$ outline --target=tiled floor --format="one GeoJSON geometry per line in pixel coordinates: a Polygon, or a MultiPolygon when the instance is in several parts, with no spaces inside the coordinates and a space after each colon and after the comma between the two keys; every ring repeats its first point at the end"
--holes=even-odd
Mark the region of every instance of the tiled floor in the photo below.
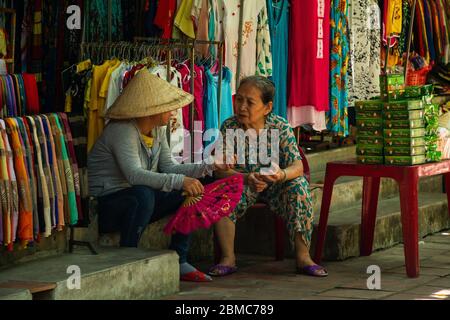
{"type": "MultiPolygon", "coordinates": [[[[216,278],[210,283],[181,283],[181,293],[165,298],[171,300],[297,300],[363,299],[416,300],[430,299],[435,300],[450,300],[450,231],[441,233],[425,238],[420,242],[421,274],[419,278],[412,279],[407,277],[404,268],[403,248],[401,245],[385,250],[373,253],[370,257],[359,257],[340,262],[323,262],[330,274],[328,278],[316,278],[294,274],[294,260],[278,262],[269,257],[247,255],[238,257],[239,271],[235,274],[221,278],[216,278]],[[367,268],[372,265],[378,265],[381,270],[381,290],[371,290],[367,288],[368,278],[372,275],[367,273],[367,268]]],[[[203,270],[208,269],[208,263],[198,265],[203,270]]]]}

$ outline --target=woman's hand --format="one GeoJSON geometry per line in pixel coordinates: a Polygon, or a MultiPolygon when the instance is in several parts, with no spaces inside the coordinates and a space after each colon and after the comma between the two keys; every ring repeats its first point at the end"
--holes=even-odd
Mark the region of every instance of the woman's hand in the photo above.
{"type": "Polygon", "coordinates": [[[250,173],[248,176],[248,184],[250,187],[252,191],[259,193],[263,192],[264,190],[268,188],[268,184],[262,180],[259,174],[255,173],[250,173]]]}
{"type": "Polygon", "coordinates": [[[184,180],[183,187],[183,191],[189,196],[197,197],[198,196],[202,195],[204,192],[204,187],[200,181],[196,179],[188,177],[185,177],[184,180]]]}
{"type": "Polygon", "coordinates": [[[261,169],[260,175],[261,179],[267,183],[277,183],[282,181],[286,179],[286,172],[281,169],[280,168],[276,163],[272,163],[270,168],[265,168],[261,169]]]}

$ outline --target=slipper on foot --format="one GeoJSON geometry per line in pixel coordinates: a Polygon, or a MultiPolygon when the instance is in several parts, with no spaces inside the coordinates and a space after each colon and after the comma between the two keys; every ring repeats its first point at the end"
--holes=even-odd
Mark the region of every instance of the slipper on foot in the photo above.
{"type": "Polygon", "coordinates": [[[328,276],[328,272],[327,271],[324,267],[318,265],[315,265],[311,266],[306,266],[301,268],[297,268],[297,272],[300,274],[303,274],[316,277],[326,277],[328,276]]]}
{"type": "Polygon", "coordinates": [[[225,276],[230,275],[236,272],[238,268],[236,267],[227,266],[218,264],[216,265],[215,265],[209,269],[208,274],[212,276],[225,276]]]}
{"type": "Polygon", "coordinates": [[[209,276],[204,273],[197,270],[192,272],[191,272],[181,275],[180,279],[182,280],[180,281],[199,282],[211,282],[212,280],[209,276]]]}

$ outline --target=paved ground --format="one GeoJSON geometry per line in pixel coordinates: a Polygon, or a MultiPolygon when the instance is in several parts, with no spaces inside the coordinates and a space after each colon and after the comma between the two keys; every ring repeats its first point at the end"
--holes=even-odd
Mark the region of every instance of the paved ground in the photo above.
{"type": "MultiPolygon", "coordinates": [[[[425,238],[420,244],[421,274],[419,278],[413,279],[407,278],[404,267],[403,245],[374,253],[369,257],[359,257],[340,262],[324,262],[330,274],[328,278],[315,278],[294,274],[294,260],[275,262],[270,257],[252,256],[247,255],[238,257],[239,272],[231,276],[220,278],[215,278],[212,283],[203,284],[181,283],[181,293],[165,298],[169,300],[249,300],[300,300],[379,299],[412,300],[420,299],[450,300],[450,230],[425,238]],[[381,290],[367,290],[367,279],[371,276],[367,272],[367,268],[372,265],[378,265],[381,270],[381,290]]],[[[207,269],[208,264],[200,264],[203,270],[207,269]]]]}

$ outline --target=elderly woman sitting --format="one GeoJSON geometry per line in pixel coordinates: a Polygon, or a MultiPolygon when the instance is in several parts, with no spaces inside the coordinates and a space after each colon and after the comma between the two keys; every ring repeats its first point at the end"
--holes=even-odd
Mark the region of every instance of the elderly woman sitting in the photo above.
{"type": "MultiPolygon", "coordinates": [[[[223,123],[221,130],[226,145],[228,134],[239,129],[248,130],[254,129],[255,135],[262,133],[261,129],[278,130],[280,140],[276,142],[279,152],[279,164],[272,165],[272,169],[268,170],[261,165],[259,154],[257,163],[251,161],[254,155],[255,148],[249,148],[248,138],[241,145],[233,146],[231,150],[245,151],[245,165],[239,159],[235,167],[224,174],[223,172],[216,173],[217,178],[241,172],[245,175],[246,184],[241,201],[231,215],[222,219],[214,226],[222,252],[221,262],[210,269],[209,274],[215,276],[221,276],[233,273],[237,270],[234,251],[235,225],[237,219],[243,216],[248,209],[258,201],[262,201],[268,204],[271,210],[283,218],[287,225],[291,242],[295,246],[297,271],[304,274],[321,277],[329,275],[326,270],[312,261],[309,252],[313,227],[313,213],[312,202],[308,183],[303,174],[303,168],[297,142],[292,129],[286,120],[272,113],[272,108],[275,89],[271,81],[263,77],[253,76],[242,81],[235,98],[236,115],[223,123]]],[[[269,132],[267,147],[269,156],[271,148],[271,135],[269,132]]],[[[261,154],[261,143],[259,151],[261,154]]],[[[224,149],[231,147],[227,145],[224,149]]]]}
{"type": "MultiPolygon", "coordinates": [[[[124,247],[137,247],[141,236],[148,224],[176,211],[184,201],[183,192],[191,196],[203,195],[204,187],[198,179],[218,169],[226,170],[230,167],[224,165],[190,164],[180,165],[172,159],[166,135],[166,127],[171,116],[178,109],[188,104],[193,100],[192,96],[143,70],[136,75],[105,116],[111,120],[94,146],[88,157],[88,171],[90,195],[98,197],[99,211],[99,233],[121,232],[120,245],[124,247]]],[[[172,239],[170,248],[176,251],[180,258],[180,272],[182,281],[211,281],[210,277],[196,269],[187,262],[190,236],[175,234],[172,239]]]]}

